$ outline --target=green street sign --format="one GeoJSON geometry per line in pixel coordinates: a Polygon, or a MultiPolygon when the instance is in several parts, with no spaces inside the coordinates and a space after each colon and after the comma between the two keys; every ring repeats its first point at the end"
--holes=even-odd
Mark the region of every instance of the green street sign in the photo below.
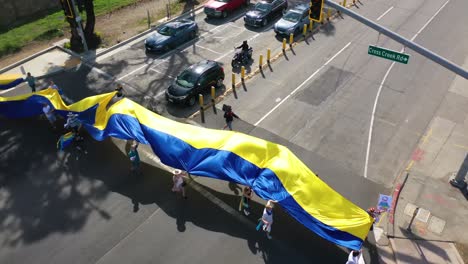
{"type": "Polygon", "coordinates": [[[401,63],[406,64],[408,63],[409,59],[409,55],[407,54],[401,53],[391,50],[386,49],[379,47],[370,45],[368,49],[368,54],[383,58],[401,63]]]}

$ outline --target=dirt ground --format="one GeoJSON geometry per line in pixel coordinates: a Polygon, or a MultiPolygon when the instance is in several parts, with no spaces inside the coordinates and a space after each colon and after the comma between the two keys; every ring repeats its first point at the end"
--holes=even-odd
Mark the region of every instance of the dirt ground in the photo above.
{"type": "MultiPolygon", "coordinates": [[[[149,12],[151,25],[156,25],[158,19],[166,17],[167,13],[166,4],[170,1],[178,1],[176,0],[140,0],[137,4],[128,6],[114,11],[108,14],[100,16],[96,18],[96,31],[100,33],[103,38],[103,43],[102,47],[108,47],[148,29],[147,18],[149,12]]],[[[0,69],[40,51],[65,38],[69,38],[69,31],[65,36],[45,41],[34,41],[22,48],[19,52],[6,56],[0,58],[0,69]]],[[[197,7],[208,0],[182,0],[182,10],[178,12],[172,12],[171,17],[173,17],[197,7]]]]}

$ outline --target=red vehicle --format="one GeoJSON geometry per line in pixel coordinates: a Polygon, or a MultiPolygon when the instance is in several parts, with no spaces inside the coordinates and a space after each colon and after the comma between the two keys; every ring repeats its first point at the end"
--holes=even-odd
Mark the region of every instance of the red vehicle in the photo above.
{"type": "Polygon", "coordinates": [[[250,1],[251,0],[212,0],[210,1],[204,5],[204,10],[205,14],[209,17],[221,17],[225,18],[227,17],[229,12],[231,12],[241,7],[244,5],[248,6],[250,1]]]}

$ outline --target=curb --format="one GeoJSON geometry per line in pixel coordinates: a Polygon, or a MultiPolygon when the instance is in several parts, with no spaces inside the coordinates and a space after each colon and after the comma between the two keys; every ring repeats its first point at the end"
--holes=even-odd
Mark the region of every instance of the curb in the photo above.
{"type": "Polygon", "coordinates": [[[396,208],[398,204],[398,201],[401,191],[403,188],[408,178],[409,174],[408,170],[402,183],[399,183],[395,188],[392,197],[392,203],[389,216],[389,221],[391,225],[392,233],[394,233],[394,217],[396,208]]]}
{"type": "Polygon", "coordinates": [[[0,74],[1,74],[12,69],[17,67],[33,59],[50,51],[56,48],[55,46],[51,46],[51,47],[45,49],[34,54],[23,59],[5,67],[1,69],[0,70],[0,74]]]}

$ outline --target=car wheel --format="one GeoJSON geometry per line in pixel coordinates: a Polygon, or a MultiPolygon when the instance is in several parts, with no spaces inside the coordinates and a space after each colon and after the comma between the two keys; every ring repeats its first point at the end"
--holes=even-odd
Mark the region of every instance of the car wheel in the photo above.
{"type": "Polygon", "coordinates": [[[222,17],[225,18],[229,15],[228,14],[226,10],[222,12],[222,17]]]}
{"type": "Polygon", "coordinates": [[[187,105],[190,106],[191,106],[195,105],[196,101],[196,97],[195,96],[191,96],[187,101],[187,105]]]}
{"type": "Polygon", "coordinates": [[[223,85],[223,79],[221,78],[219,78],[216,83],[216,86],[217,88],[221,88],[223,85]]]}
{"type": "Polygon", "coordinates": [[[266,18],[262,21],[262,25],[265,26],[268,24],[268,19],[266,18]]]}

